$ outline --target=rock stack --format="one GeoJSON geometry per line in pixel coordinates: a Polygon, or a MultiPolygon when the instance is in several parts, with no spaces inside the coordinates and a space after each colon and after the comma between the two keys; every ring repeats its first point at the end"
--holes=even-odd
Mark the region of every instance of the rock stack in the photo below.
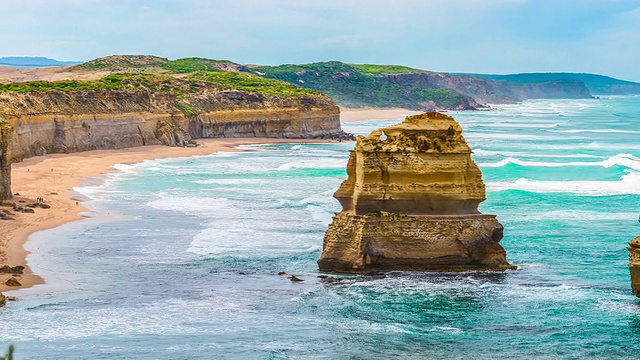
{"type": "Polygon", "coordinates": [[[517,268],[507,262],[505,250],[499,243],[503,235],[503,228],[494,215],[481,214],[476,207],[486,198],[481,171],[471,158],[471,150],[462,135],[462,128],[452,117],[436,112],[429,112],[419,115],[407,117],[403,123],[374,131],[367,137],[359,136],[347,166],[348,177],[334,195],[343,207],[343,211],[337,214],[325,235],[323,252],[318,262],[321,270],[351,273],[364,273],[383,270],[451,271],[482,270],[501,271],[517,268]]]}
{"type": "Polygon", "coordinates": [[[631,275],[632,287],[632,291],[636,296],[640,297],[640,237],[636,237],[629,245],[630,257],[630,261],[629,266],[631,275]]]}

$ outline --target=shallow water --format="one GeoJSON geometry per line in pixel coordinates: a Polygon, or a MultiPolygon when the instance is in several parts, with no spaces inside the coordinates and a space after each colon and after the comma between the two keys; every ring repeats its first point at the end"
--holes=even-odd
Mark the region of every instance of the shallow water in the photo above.
{"type": "MultiPolygon", "coordinates": [[[[640,232],[637,220],[640,209],[640,97],[613,97],[588,100],[542,100],[498,107],[492,111],[454,113],[473,149],[487,184],[488,200],[481,205],[481,211],[498,215],[506,230],[502,243],[519,270],[497,274],[476,272],[454,274],[394,273],[378,277],[343,276],[327,280],[319,279],[316,262],[320,254],[323,234],[339,204],[331,196],[346,175],[344,169],[352,143],[328,144],[288,144],[244,146],[252,151],[121,165],[100,184],[77,189],[94,200],[87,202],[98,218],[70,224],[34,235],[28,245],[35,270],[47,276],[48,285],[17,293],[22,300],[0,311],[1,347],[15,343],[18,359],[242,359],[498,358],[636,358],[640,350],[640,300],[631,295],[626,244],[640,232]],[[306,281],[292,284],[280,271],[299,276],[306,281]]],[[[362,134],[397,121],[346,123],[345,130],[362,134]]]]}

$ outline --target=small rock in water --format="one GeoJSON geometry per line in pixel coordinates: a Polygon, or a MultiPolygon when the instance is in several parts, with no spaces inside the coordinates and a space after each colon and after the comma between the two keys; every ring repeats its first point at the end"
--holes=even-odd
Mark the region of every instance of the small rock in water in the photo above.
{"type": "Polygon", "coordinates": [[[6,304],[7,299],[1,292],[0,294],[0,307],[4,307],[6,304]]]}
{"type": "Polygon", "coordinates": [[[278,271],[278,275],[283,276],[281,275],[286,275],[287,273],[283,271],[279,272],[278,271]]]}
{"type": "Polygon", "coordinates": [[[6,296],[6,300],[9,301],[17,301],[18,299],[17,297],[11,296],[6,296]]]}
{"type": "Polygon", "coordinates": [[[321,279],[326,279],[330,277],[327,275],[318,275],[320,276],[316,276],[321,279]]]}
{"type": "Polygon", "coordinates": [[[6,279],[5,285],[8,286],[16,287],[18,286],[22,286],[22,285],[16,278],[12,277],[7,280],[6,279]]]}
{"type": "Polygon", "coordinates": [[[304,281],[303,279],[299,278],[294,275],[292,275],[288,278],[292,281],[295,282],[300,282],[304,281]]]}

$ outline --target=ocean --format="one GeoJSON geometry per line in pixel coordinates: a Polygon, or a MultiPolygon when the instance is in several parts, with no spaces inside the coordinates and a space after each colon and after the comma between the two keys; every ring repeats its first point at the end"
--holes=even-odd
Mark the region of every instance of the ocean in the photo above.
{"type": "MultiPolygon", "coordinates": [[[[152,160],[130,165],[116,165],[117,170],[76,190],[86,198],[91,218],[35,234],[27,244],[33,269],[46,277],[48,284],[16,293],[21,299],[0,311],[0,350],[14,343],[17,359],[479,359],[508,358],[539,359],[637,359],[640,352],[640,299],[631,295],[626,244],[640,233],[640,96],[571,100],[535,100],[513,105],[496,105],[491,111],[451,112],[462,125],[487,184],[487,198],[480,211],[496,214],[505,227],[504,247],[518,270],[504,272],[426,273],[394,272],[378,276],[333,275],[327,279],[319,278],[316,261],[321,254],[323,234],[340,204],[331,196],[346,176],[345,167],[353,143],[242,145],[243,151],[185,158],[152,160]],[[278,272],[296,275],[305,280],[296,284],[278,272]]],[[[344,130],[361,135],[399,121],[369,121],[344,124],[344,130]]]]}

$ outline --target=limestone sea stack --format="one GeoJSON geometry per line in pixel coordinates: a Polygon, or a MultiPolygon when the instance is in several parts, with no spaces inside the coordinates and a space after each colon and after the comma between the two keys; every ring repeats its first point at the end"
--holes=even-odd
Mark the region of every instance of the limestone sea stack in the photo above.
{"type": "Polygon", "coordinates": [[[629,245],[630,257],[630,261],[629,266],[631,275],[632,287],[632,291],[636,296],[640,297],[640,237],[636,237],[629,245]]]}
{"type": "Polygon", "coordinates": [[[323,252],[318,262],[321,271],[353,273],[394,270],[429,271],[455,271],[478,270],[501,271],[517,268],[507,262],[505,250],[499,243],[503,236],[503,228],[494,215],[481,214],[476,207],[487,198],[481,172],[471,157],[471,149],[462,135],[462,128],[452,117],[436,112],[430,112],[408,117],[402,123],[374,131],[367,137],[359,136],[347,166],[348,177],[334,194],[344,209],[335,216],[325,235],[323,252]]]}

